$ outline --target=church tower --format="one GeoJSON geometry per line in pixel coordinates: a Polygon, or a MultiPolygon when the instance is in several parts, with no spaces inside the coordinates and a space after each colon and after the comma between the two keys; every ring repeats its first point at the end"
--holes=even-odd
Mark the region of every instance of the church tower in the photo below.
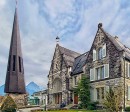
{"type": "Polygon", "coordinates": [[[22,54],[21,44],[20,35],[18,20],[17,4],[17,0],[16,3],[16,5],[14,19],[12,34],[10,48],[8,62],[7,71],[5,83],[5,93],[14,94],[25,94],[26,92],[25,88],[24,73],[23,61],[22,54]]]}

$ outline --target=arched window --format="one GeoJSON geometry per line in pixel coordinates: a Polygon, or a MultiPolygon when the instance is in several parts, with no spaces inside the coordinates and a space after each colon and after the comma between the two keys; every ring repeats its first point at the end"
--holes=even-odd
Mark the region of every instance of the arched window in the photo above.
{"type": "Polygon", "coordinates": [[[53,92],[56,93],[62,91],[62,84],[61,79],[57,78],[55,80],[54,78],[53,87],[53,92]]]}

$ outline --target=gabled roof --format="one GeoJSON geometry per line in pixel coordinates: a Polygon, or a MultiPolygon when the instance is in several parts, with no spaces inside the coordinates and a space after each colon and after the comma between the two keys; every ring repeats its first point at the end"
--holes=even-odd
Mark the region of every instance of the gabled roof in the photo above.
{"type": "Polygon", "coordinates": [[[110,40],[115,46],[117,49],[117,50],[121,51],[125,51],[125,57],[130,60],[130,48],[129,48],[124,45],[122,45],[124,44],[120,42],[117,36],[114,37],[110,35],[110,34],[105,31],[104,30],[102,27],[99,27],[110,40]]]}
{"type": "Polygon", "coordinates": [[[71,75],[75,75],[83,72],[83,67],[85,66],[88,54],[90,53],[88,52],[85,53],[75,58],[74,65],[73,66],[71,75]]]}
{"type": "Polygon", "coordinates": [[[61,53],[63,56],[65,63],[66,61],[67,66],[73,66],[74,60],[76,57],[80,55],[80,54],[76,52],[63,47],[59,45],[59,49],[61,53]]]}

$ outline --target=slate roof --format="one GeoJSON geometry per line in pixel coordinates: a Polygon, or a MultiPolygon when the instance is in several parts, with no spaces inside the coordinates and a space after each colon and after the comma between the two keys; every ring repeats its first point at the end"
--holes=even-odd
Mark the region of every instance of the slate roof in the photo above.
{"type": "Polygon", "coordinates": [[[61,46],[59,46],[60,51],[63,56],[63,58],[64,58],[67,65],[68,66],[73,66],[74,61],[76,57],[80,55],[80,54],[74,51],[68,49],[61,46]]]}
{"type": "Polygon", "coordinates": [[[83,72],[83,67],[85,66],[88,54],[90,53],[88,52],[85,53],[75,58],[74,65],[73,66],[71,75],[75,75],[83,72]]]}
{"type": "Polygon", "coordinates": [[[114,37],[109,34],[110,33],[105,32],[103,28],[100,29],[106,34],[106,35],[110,40],[116,47],[119,51],[123,51],[124,49],[125,53],[125,59],[126,57],[129,61],[130,59],[130,48],[129,48],[124,45],[119,41],[118,37],[114,37]]]}

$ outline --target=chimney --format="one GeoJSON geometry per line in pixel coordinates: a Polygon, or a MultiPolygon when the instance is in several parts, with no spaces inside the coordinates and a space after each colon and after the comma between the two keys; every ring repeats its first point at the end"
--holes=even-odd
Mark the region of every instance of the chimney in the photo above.
{"type": "Polygon", "coordinates": [[[113,37],[117,40],[119,40],[119,38],[117,36],[113,37]]]}
{"type": "Polygon", "coordinates": [[[101,23],[100,23],[98,24],[98,28],[100,28],[104,25],[101,23]]]}

